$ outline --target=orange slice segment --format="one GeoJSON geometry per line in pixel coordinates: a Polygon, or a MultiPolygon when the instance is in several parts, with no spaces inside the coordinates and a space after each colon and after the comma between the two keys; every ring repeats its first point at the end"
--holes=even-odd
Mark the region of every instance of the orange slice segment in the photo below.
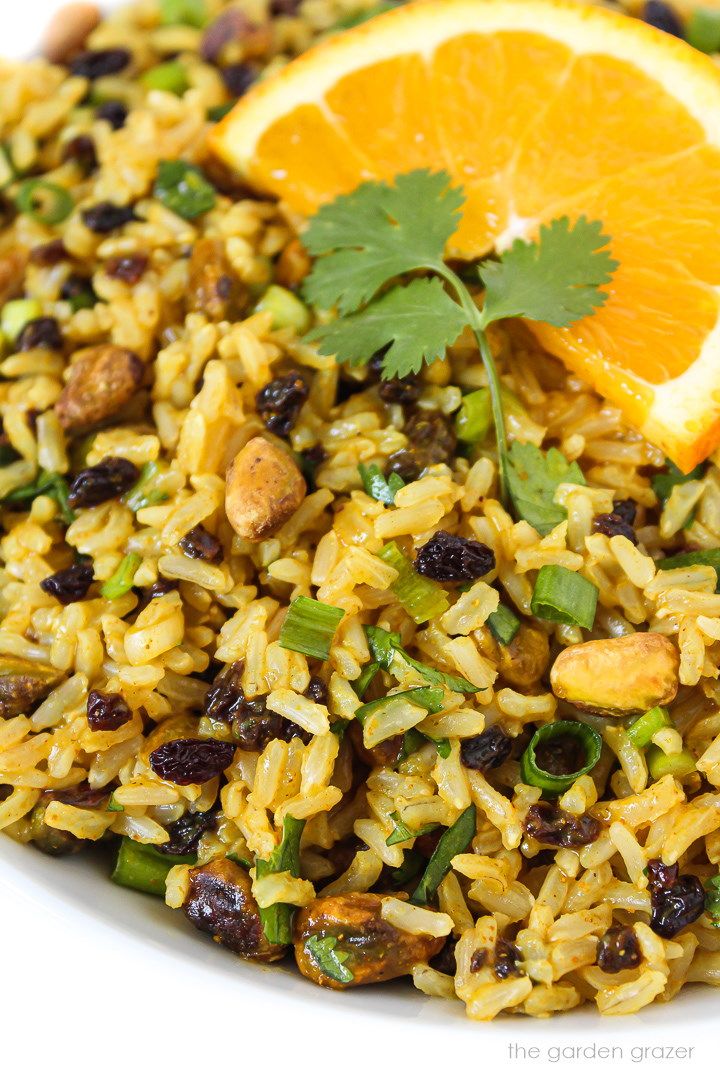
{"type": "Polygon", "coordinates": [[[561,214],[601,219],[620,265],[610,286],[608,303],[591,317],[565,330],[534,324],[540,343],[622,408],[628,419],[686,472],[720,443],[720,201],[715,193],[720,169],[720,73],[712,62],[683,43],[622,15],[561,0],[431,0],[406,6],[325,41],[252,90],[210,135],[213,149],[257,184],[305,215],[366,179],[387,179],[414,168],[446,169],[465,191],[466,205],[448,254],[472,259],[536,233],[541,223],[561,214]]]}

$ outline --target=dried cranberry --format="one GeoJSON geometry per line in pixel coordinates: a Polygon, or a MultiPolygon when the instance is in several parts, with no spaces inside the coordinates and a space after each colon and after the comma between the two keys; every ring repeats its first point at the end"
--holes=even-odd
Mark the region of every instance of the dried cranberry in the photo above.
{"type": "Polygon", "coordinates": [[[414,563],[415,569],[425,576],[439,582],[469,582],[474,581],[488,574],[495,566],[495,557],[491,548],[481,542],[454,535],[440,529],[418,550],[414,563]]]}
{"type": "Polygon", "coordinates": [[[684,35],[682,22],[671,6],[660,0],[647,0],[641,17],[644,22],[658,29],[677,37],[682,38],[684,35]]]}
{"type": "Polygon", "coordinates": [[[637,514],[637,504],[634,499],[630,498],[622,500],[615,500],[613,503],[613,514],[619,517],[630,525],[634,525],[637,514]]]}
{"type": "Polygon", "coordinates": [[[89,563],[76,563],[69,567],[45,578],[40,583],[40,587],[49,595],[54,597],[63,604],[68,604],[80,601],[85,597],[94,579],[93,566],[89,563]]]}
{"type": "Polygon", "coordinates": [[[163,744],[150,754],[150,765],[159,777],[182,786],[204,783],[218,776],[228,768],[232,762],[236,748],[233,743],[217,740],[206,740],[191,738],[181,738],[163,744]]]}
{"type": "Polygon", "coordinates": [[[236,97],[242,97],[257,79],[259,74],[259,69],[255,66],[245,62],[239,62],[223,67],[221,74],[229,93],[236,97]]]}
{"type": "Polygon", "coordinates": [[[123,458],[109,457],[104,459],[97,465],[81,471],[74,479],[69,489],[68,502],[73,509],[97,506],[101,503],[124,494],[138,481],[139,471],[132,462],[123,458]]]}
{"type": "Polygon", "coordinates": [[[131,54],[126,48],[112,48],[100,50],[88,50],[77,56],[70,66],[71,74],[92,80],[102,77],[119,73],[125,69],[130,62],[131,54]]]}
{"type": "Polygon", "coordinates": [[[601,826],[598,820],[587,814],[578,816],[562,811],[558,807],[545,802],[540,802],[530,808],[524,823],[525,832],[539,842],[554,847],[581,847],[596,840],[600,834],[601,826]]]}
{"type": "Polygon", "coordinates": [[[89,135],[78,135],[64,144],[62,151],[62,162],[74,161],[86,176],[95,171],[98,165],[95,143],[89,135]]]}
{"type": "Polygon", "coordinates": [[[137,284],[144,274],[149,264],[148,256],[141,254],[111,258],[105,265],[105,272],[112,279],[120,280],[129,285],[137,284]]]}
{"type": "Polygon", "coordinates": [[[128,108],[123,101],[112,99],[99,104],[95,112],[96,118],[108,122],[113,130],[119,130],[124,126],[128,115],[128,108]]]}
{"type": "Polygon", "coordinates": [[[667,865],[659,859],[650,859],[647,865],[647,870],[648,886],[651,892],[658,888],[666,888],[675,883],[678,877],[679,871],[678,863],[667,865]]]}
{"type": "Polygon", "coordinates": [[[88,727],[93,731],[115,731],[132,718],[132,711],[122,696],[117,693],[104,693],[93,690],[88,694],[87,709],[87,717],[88,727]]]}
{"type": "Polygon", "coordinates": [[[326,684],[319,676],[313,676],[310,680],[306,692],[306,696],[316,703],[321,704],[327,704],[327,699],[328,689],[326,684]]]}
{"type": "Polygon", "coordinates": [[[503,980],[513,975],[517,974],[518,966],[522,959],[522,955],[519,949],[515,945],[503,938],[499,938],[496,945],[495,954],[494,970],[497,978],[503,980]]]}
{"type": "Polygon", "coordinates": [[[705,905],[705,893],[699,878],[694,875],[680,875],[670,886],[651,889],[651,911],[650,928],[663,938],[671,938],[701,916],[705,905]]]}
{"type": "Polygon", "coordinates": [[[51,317],[42,317],[27,322],[17,339],[16,348],[19,352],[32,350],[38,348],[56,351],[60,351],[63,346],[63,338],[57,320],[51,317]]]}
{"type": "Polygon", "coordinates": [[[640,947],[634,931],[631,927],[612,927],[598,943],[596,962],[602,971],[613,974],[626,969],[631,969],[639,966],[641,959],[640,947]]]}
{"type": "Polygon", "coordinates": [[[613,512],[599,515],[595,517],[593,524],[593,531],[610,537],[617,536],[623,536],[627,538],[634,544],[637,542],[635,532],[632,526],[618,514],[613,512]]]}
{"type": "Polygon", "coordinates": [[[86,227],[91,231],[97,234],[107,234],[123,226],[129,222],[137,219],[134,209],[130,206],[117,205],[109,201],[104,201],[82,211],[81,216],[86,227]]]}
{"type": "Polygon", "coordinates": [[[302,376],[296,370],[274,379],[261,389],[256,396],[256,408],[268,430],[280,436],[287,436],[295,425],[301,408],[308,396],[308,387],[302,376]]]}
{"type": "Polygon", "coordinates": [[[183,855],[196,854],[199,841],[203,833],[214,828],[217,821],[218,810],[214,807],[209,810],[201,812],[188,811],[179,819],[166,827],[171,839],[158,847],[158,850],[168,855],[183,855]]]}
{"type": "Polygon", "coordinates": [[[203,560],[214,563],[220,561],[222,554],[222,547],[220,541],[206,529],[201,524],[192,529],[180,539],[179,545],[183,552],[190,558],[203,560]]]}
{"type": "Polygon", "coordinates": [[[418,381],[408,378],[395,378],[397,379],[381,380],[378,386],[378,394],[382,401],[387,403],[408,405],[416,403],[422,393],[422,388],[418,381]]]}
{"type": "Polygon", "coordinates": [[[506,760],[512,750],[512,741],[499,725],[493,725],[478,735],[461,741],[461,760],[465,767],[476,770],[483,771],[499,766],[506,760]]]}
{"type": "Polygon", "coordinates": [[[58,238],[44,244],[38,245],[31,249],[29,259],[34,265],[45,267],[51,267],[69,258],[69,254],[62,240],[58,238]]]}
{"type": "Polygon", "coordinates": [[[262,750],[273,738],[288,741],[295,736],[307,741],[310,736],[296,725],[268,709],[265,695],[247,700],[241,687],[242,663],[237,661],[215,679],[206,696],[205,703],[206,714],[211,718],[231,725],[233,737],[243,750],[262,750]]]}

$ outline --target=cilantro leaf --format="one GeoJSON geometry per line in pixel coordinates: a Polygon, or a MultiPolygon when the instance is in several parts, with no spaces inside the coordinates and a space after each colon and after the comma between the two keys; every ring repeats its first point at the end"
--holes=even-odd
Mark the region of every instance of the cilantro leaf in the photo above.
{"type": "Polygon", "coordinates": [[[336,306],[343,316],[368,302],[382,286],[398,275],[442,261],[445,245],[461,220],[459,210],[464,200],[462,190],[452,187],[448,173],[421,169],[397,176],[393,187],[383,182],[368,181],[349,194],[340,196],[317,211],[302,238],[303,245],[313,257],[321,256],[305,282],[304,295],[311,304],[326,309],[336,306]]]}
{"type": "Polygon", "coordinates": [[[479,275],[486,288],[483,322],[485,326],[498,319],[519,316],[561,327],[566,327],[587,316],[606,302],[607,294],[597,287],[608,283],[618,264],[612,257],[608,248],[609,238],[602,233],[602,224],[582,216],[572,226],[568,217],[559,218],[541,227],[538,241],[531,242],[519,238],[496,260],[486,260],[479,266],[479,275]]]}
{"type": "Polygon", "coordinates": [[[706,463],[702,462],[687,474],[682,473],[671,461],[666,460],[667,467],[666,471],[657,474],[651,478],[651,486],[656,496],[664,502],[668,499],[674,487],[702,478],[706,469],[706,463]]]}
{"type": "Polygon", "coordinates": [[[565,509],[553,502],[553,497],[560,483],[586,484],[581,470],[576,462],[570,463],[559,450],[552,448],[545,453],[531,444],[514,442],[507,456],[507,476],[509,492],[519,517],[527,521],[542,535],[546,535],[568,517],[565,509]]]}
{"type": "Polygon", "coordinates": [[[415,279],[408,286],[396,286],[362,311],[316,328],[307,336],[307,340],[320,342],[319,351],[324,355],[335,355],[338,361],[357,365],[367,361],[373,354],[392,342],[383,359],[382,370],[384,379],[405,377],[419,372],[424,365],[445,354],[447,348],[454,343],[466,325],[466,317],[462,309],[447,293],[440,278],[415,279]]]}
{"type": "Polygon", "coordinates": [[[338,938],[332,935],[322,935],[316,934],[304,940],[304,946],[322,973],[338,982],[345,984],[352,982],[354,978],[352,971],[345,965],[351,954],[346,950],[338,948],[339,943],[338,938]]]}
{"type": "Polygon", "coordinates": [[[362,483],[367,494],[386,505],[394,505],[395,496],[400,489],[406,485],[398,473],[390,473],[386,478],[377,464],[367,466],[363,463],[359,463],[358,469],[362,483]]]}

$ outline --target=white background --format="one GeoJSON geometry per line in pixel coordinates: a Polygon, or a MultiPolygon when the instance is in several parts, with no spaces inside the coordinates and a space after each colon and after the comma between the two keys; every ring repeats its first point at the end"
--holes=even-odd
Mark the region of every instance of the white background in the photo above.
{"type": "MultiPolygon", "coordinates": [[[[718,1031],[711,1018],[720,1005],[720,991],[687,995],[679,1008],[648,1010],[636,1017],[602,1021],[593,1012],[545,1022],[514,1018],[488,1026],[462,1021],[462,1005],[449,1013],[420,997],[375,996],[315,992],[298,979],[253,969],[179,929],[183,916],[115,889],[77,872],[69,860],[59,869],[81,882],[74,890],[84,901],[60,899],[52,869],[38,856],[36,877],[13,873],[7,859],[7,840],[0,837],[0,1064],[3,1080],[30,1077],[142,1080],[146,1077],[239,1078],[371,1077],[375,1080],[501,1076],[675,1076],[718,1070],[718,1031]],[[694,1046],[691,1061],[636,1060],[643,1045],[651,1053],[679,1045],[694,1046]],[[616,1047],[614,1059],[555,1061],[559,1054],[588,1053],[598,1046],[616,1047]],[[518,1041],[535,1058],[510,1061],[508,1045],[518,1041]],[[146,917],[153,932],[144,938],[146,917]]],[[[57,0],[0,0],[0,53],[16,56],[32,47],[57,0]]]]}

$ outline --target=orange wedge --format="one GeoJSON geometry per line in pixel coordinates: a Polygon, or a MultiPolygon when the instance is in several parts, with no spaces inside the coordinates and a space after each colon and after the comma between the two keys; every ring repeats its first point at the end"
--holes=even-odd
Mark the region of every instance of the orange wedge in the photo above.
{"type": "Polygon", "coordinates": [[[258,185],[305,215],[366,179],[389,178],[419,166],[448,170],[468,198],[450,253],[470,259],[506,247],[516,236],[533,237],[542,222],[562,214],[599,218],[612,238],[612,253],[620,262],[605,307],[567,330],[533,324],[540,343],[622,408],[629,421],[687,472],[720,443],[720,74],[712,62],[680,41],[619,14],[558,0],[430,0],[406,6],[323,42],[248,93],[211,135],[213,149],[258,185]]]}

